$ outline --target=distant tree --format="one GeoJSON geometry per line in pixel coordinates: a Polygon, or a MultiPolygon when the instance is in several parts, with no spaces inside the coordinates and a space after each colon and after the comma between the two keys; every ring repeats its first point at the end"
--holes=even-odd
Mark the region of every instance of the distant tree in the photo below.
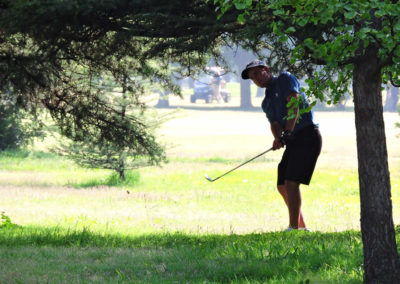
{"type": "MultiPolygon", "coordinates": [[[[222,54],[224,58],[227,62],[234,70],[236,74],[240,74],[243,69],[250,61],[255,59],[256,55],[246,50],[239,46],[235,47],[230,46],[226,46],[222,48],[222,54]]],[[[251,92],[251,82],[248,80],[243,80],[239,75],[238,77],[240,85],[240,108],[244,108],[244,109],[252,107],[251,92]]]]}
{"type": "Polygon", "coordinates": [[[0,150],[13,149],[20,149],[30,144],[35,137],[43,137],[42,126],[40,121],[41,120],[20,108],[10,92],[9,90],[1,94],[0,105],[0,150]]]}
{"type": "Polygon", "coordinates": [[[259,88],[257,87],[256,97],[264,97],[264,89],[263,88],[259,88]]]}
{"type": "MultiPolygon", "coordinates": [[[[102,138],[101,132],[95,127],[91,127],[90,135],[84,136],[82,141],[72,141],[59,147],[55,151],[64,155],[73,160],[78,164],[85,167],[94,168],[100,168],[113,170],[118,173],[120,180],[125,180],[126,170],[136,169],[144,166],[153,165],[155,162],[149,156],[145,148],[139,142],[130,147],[122,146],[102,138]]],[[[111,85],[107,85],[107,82],[100,84],[104,87],[98,89],[103,91],[103,97],[107,97],[110,104],[120,110],[120,120],[125,121],[127,113],[133,115],[136,111],[135,106],[132,102],[132,94],[127,91],[126,84],[127,79],[125,78],[122,84],[122,90],[117,90],[111,85]]],[[[135,118],[140,118],[142,123],[147,124],[146,132],[153,136],[153,130],[161,124],[161,118],[154,118],[150,120],[149,114],[140,113],[136,113],[135,118]]],[[[163,160],[165,160],[164,152],[164,148],[156,148],[160,151],[159,153],[153,152],[153,154],[163,160]]]]}
{"type": "Polygon", "coordinates": [[[386,99],[385,103],[384,110],[393,112],[397,111],[397,106],[399,99],[399,88],[394,86],[390,84],[388,84],[386,95],[386,99]]]}
{"type": "Polygon", "coordinates": [[[169,92],[157,91],[158,92],[155,92],[159,94],[159,98],[157,103],[156,106],[157,107],[161,108],[165,108],[170,106],[169,101],[169,92]]]}
{"type": "MultiPolygon", "coordinates": [[[[248,80],[243,80],[240,76],[240,88],[241,92],[240,107],[243,108],[247,108],[252,107],[251,94],[251,82],[248,80]]],[[[243,69],[250,61],[255,59],[255,56],[239,47],[237,53],[234,57],[237,65],[237,69],[239,75],[243,69]]]]}

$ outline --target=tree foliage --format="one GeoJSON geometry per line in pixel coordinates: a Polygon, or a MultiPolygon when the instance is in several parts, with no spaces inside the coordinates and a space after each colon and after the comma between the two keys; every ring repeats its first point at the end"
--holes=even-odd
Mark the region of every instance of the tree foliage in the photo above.
{"type": "Polygon", "coordinates": [[[323,1],[294,1],[290,0],[278,1],[267,1],[237,0],[231,1],[215,0],[222,18],[231,8],[235,8],[241,12],[237,20],[253,28],[254,34],[247,39],[257,51],[267,43],[273,50],[284,51],[282,56],[272,53],[271,57],[280,59],[285,58],[288,65],[297,65],[305,69],[310,77],[309,84],[309,93],[323,100],[322,91],[328,88],[333,97],[333,101],[337,102],[341,95],[346,92],[352,77],[352,64],[361,59],[369,46],[374,45],[379,47],[379,57],[382,70],[382,78],[384,82],[393,81],[394,84],[399,84],[400,80],[400,17],[400,7],[396,1],[366,1],[362,0],[344,1],[333,0],[323,1]],[[310,64],[321,66],[317,72],[310,64]],[[257,29],[260,24],[264,29],[257,29]]]}
{"type": "MultiPolygon", "coordinates": [[[[106,139],[102,139],[102,132],[94,126],[89,135],[83,136],[80,141],[70,141],[59,148],[56,151],[68,157],[84,167],[110,169],[118,172],[120,180],[125,180],[125,174],[127,170],[134,169],[145,166],[152,165],[154,162],[148,154],[148,151],[139,142],[129,147],[120,145],[112,141],[106,139]]],[[[144,120],[146,127],[146,132],[154,137],[154,131],[162,122],[166,115],[153,115],[152,119],[150,114],[138,113],[141,110],[136,110],[136,104],[132,97],[132,93],[128,92],[124,86],[122,90],[114,89],[108,80],[100,79],[104,82],[98,82],[98,84],[103,85],[105,92],[102,97],[107,97],[107,101],[120,111],[120,115],[119,119],[124,120],[128,112],[135,117],[139,117],[144,120]]],[[[152,150],[153,155],[165,161],[164,148],[159,147],[152,150]]]]}
{"type": "Polygon", "coordinates": [[[72,1],[44,0],[0,0],[0,86],[11,86],[14,93],[14,99],[20,105],[35,112],[42,107],[46,107],[60,128],[62,134],[77,142],[84,142],[87,137],[98,137],[100,142],[112,143],[120,149],[140,147],[156,163],[162,160],[162,147],[156,143],[155,137],[147,131],[148,125],[141,117],[132,113],[121,116],[121,109],[110,104],[102,89],[98,87],[97,81],[103,78],[112,78],[113,85],[120,88],[125,87],[132,95],[132,99],[139,114],[147,108],[140,99],[145,85],[157,83],[163,89],[179,94],[180,90],[172,83],[170,66],[172,62],[176,70],[172,70],[175,74],[190,75],[195,72],[194,66],[205,65],[209,58],[209,54],[218,54],[217,46],[223,39],[223,31],[233,29],[223,22],[218,26],[213,25],[217,15],[211,2],[205,1],[176,1],[78,0],[72,1]]]}
{"type": "Polygon", "coordinates": [[[4,91],[1,97],[0,104],[0,150],[13,149],[19,149],[28,145],[32,142],[33,138],[41,137],[43,136],[42,125],[32,114],[18,107],[13,100],[10,91],[4,91]]]}
{"type": "Polygon", "coordinates": [[[34,112],[45,106],[60,128],[62,134],[77,142],[86,142],[88,137],[97,137],[99,143],[111,143],[119,148],[137,149],[141,148],[140,152],[150,157],[152,162],[157,163],[163,159],[163,149],[155,140],[154,135],[149,132],[147,123],[141,116],[145,109],[145,105],[140,99],[144,92],[144,86],[155,81],[167,88],[176,90],[165,71],[152,55],[152,47],[147,44],[145,38],[132,39],[126,32],[126,25],[132,25],[131,19],[124,19],[126,15],[125,6],[129,3],[122,1],[1,1],[0,33],[0,84],[12,88],[15,103],[34,112]],[[137,111],[121,115],[121,108],[112,104],[103,87],[98,83],[103,78],[111,78],[113,86],[122,88],[122,84],[132,94],[131,98],[137,111]]]}

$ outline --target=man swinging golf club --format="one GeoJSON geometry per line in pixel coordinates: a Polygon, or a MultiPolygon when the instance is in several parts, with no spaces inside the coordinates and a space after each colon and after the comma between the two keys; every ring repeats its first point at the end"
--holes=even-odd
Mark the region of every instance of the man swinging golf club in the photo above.
{"type": "Polygon", "coordinates": [[[286,146],[284,153],[278,167],[277,189],[282,196],[289,210],[289,224],[288,231],[299,229],[306,229],[306,226],[301,209],[302,202],[300,188],[300,184],[309,185],[317,160],[321,150],[322,142],[321,136],[317,125],[313,122],[313,112],[304,113],[299,117],[299,108],[307,108],[309,104],[305,94],[300,91],[300,85],[296,77],[289,73],[284,71],[277,77],[272,75],[268,66],[263,62],[259,60],[254,60],[248,64],[241,74],[243,79],[250,79],[259,87],[266,88],[265,97],[262,103],[262,108],[266,115],[270,123],[271,131],[274,137],[272,148],[276,150],[286,146]],[[294,98],[300,102],[297,107],[292,104],[287,105],[294,98]]]}

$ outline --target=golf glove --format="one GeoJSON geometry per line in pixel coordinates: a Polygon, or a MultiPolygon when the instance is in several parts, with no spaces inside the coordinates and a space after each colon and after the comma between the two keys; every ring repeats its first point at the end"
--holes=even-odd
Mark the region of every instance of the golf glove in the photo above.
{"type": "Polygon", "coordinates": [[[286,144],[294,139],[294,135],[292,131],[289,130],[285,130],[282,134],[280,138],[280,142],[281,140],[286,146],[286,144]]]}

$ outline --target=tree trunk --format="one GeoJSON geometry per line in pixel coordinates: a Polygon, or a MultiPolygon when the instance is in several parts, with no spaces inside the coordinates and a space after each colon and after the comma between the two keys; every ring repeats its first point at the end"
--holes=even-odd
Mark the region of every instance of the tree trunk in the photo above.
{"type": "Polygon", "coordinates": [[[169,103],[169,92],[162,93],[164,92],[160,91],[159,99],[155,107],[160,108],[168,108],[170,106],[169,103]]]}
{"type": "MultiPolygon", "coordinates": [[[[125,119],[127,102],[126,100],[127,100],[126,92],[127,90],[126,85],[127,79],[128,78],[124,77],[122,95],[122,99],[121,106],[122,104],[121,115],[121,119],[123,120],[125,119]]],[[[120,180],[124,181],[125,179],[125,162],[124,158],[125,156],[123,151],[119,153],[119,163],[118,170],[117,170],[119,174],[120,180]]]]}
{"type": "Polygon", "coordinates": [[[365,272],[364,283],[400,283],[400,264],[396,244],[392,212],[391,192],[383,114],[381,87],[381,70],[378,60],[378,48],[373,47],[368,49],[364,57],[354,64],[353,85],[355,112],[355,119],[357,138],[358,168],[361,208],[361,229],[364,248],[364,268],[365,272]]]}
{"type": "MultiPolygon", "coordinates": [[[[252,80],[246,80],[240,79],[240,108],[250,108],[252,107],[251,96],[250,81],[252,80]]],[[[240,47],[234,57],[235,60],[238,67],[238,74],[241,74],[242,71],[245,67],[250,61],[255,59],[253,54],[252,54],[240,47]]]]}
{"type": "Polygon", "coordinates": [[[252,107],[251,96],[251,91],[250,87],[251,81],[249,80],[245,80],[241,79],[240,84],[241,95],[240,98],[240,108],[248,108],[252,107]]]}
{"type": "Polygon", "coordinates": [[[118,171],[120,180],[123,181],[125,181],[125,165],[124,160],[121,156],[120,159],[120,163],[118,171]]]}
{"type": "Polygon", "coordinates": [[[399,89],[391,85],[388,86],[390,86],[387,91],[387,95],[385,104],[385,108],[384,108],[386,111],[395,112],[397,111],[397,106],[399,94],[399,89]]]}
{"type": "Polygon", "coordinates": [[[188,87],[192,89],[194,89],[194,84],[195,80],[194,82],[193,78],[189,77],[188,80],[188,87]]]}
{"type": "Polygon", "coordinates": [[[265,89],[263,88],[259,88],[258,86],[257,90],[256,97],[264,97],[265,95],[265,89]]]}

